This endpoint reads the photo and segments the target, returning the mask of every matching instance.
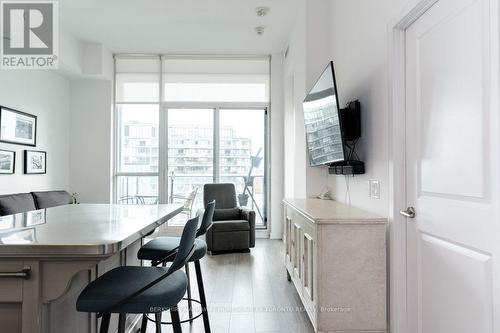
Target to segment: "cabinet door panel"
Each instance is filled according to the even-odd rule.
[[[303,252],[302,256],[303,262],[303,281],[304,295],[309,301],[314,301],[313,289],[314,287],[314,255],[313,257],[314,249],[314,242],[312,236],[305,232],[304,231],[303,238]]]
[[[285,239],[284,237],[285,243],[285,249],[286,253],[285,257],[286,261],[287,264],[291,263],[292,243],[291,235],[292,229],[291,231],[292,225],[292,220],[290,216],[286,215],[285,218]]]
[[[301,278],[301,227],[298,223],[293,223],[293,252],[292,256],[293,256],[292,262],[293,266],[293,275],[299,279]]]

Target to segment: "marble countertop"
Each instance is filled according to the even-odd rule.
[[[307,218],[317,224],[353,224],[360,223],[364,224],[369,223],[376,223],[385,224],[387,219],[354,207],[343,204],[333,200],[323,200],[315,198],[300,199],[287,198],[282,201],[292,207]]]
[[[156,228],[179,213],[182,209],[182,205],[178,204],[160,205],[121,205],[99,204],[81,204],[77,205],[67,205],[24,213],[0,217],[0,257],[81,256],[109,256],[125,248],[137,240],[151,232]]]

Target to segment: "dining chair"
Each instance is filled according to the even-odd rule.
[[[172,194],[170,200],[171,204],[172,203],[176,202],[176,200],[181,200],[183,207],[182,213],[187,215],[188,219],[190,219],[191,218],[194,204],[197,194],[199,188],[197,187],[196,187],[186,195],[180,195]]]

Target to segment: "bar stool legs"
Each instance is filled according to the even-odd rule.
[[[126,314],[119,313],[118,328],[118,333],[125,333],[125,332]]]
[[[101,323],[99,332],[102,333],[108,333],[109,326],[110,322],[110,314],[104,314],[101,319]]]
[[[156,329],[156,333],[161,333],[161,322],[162,314],[160,311],[159,313],[155,313],[155,319]]]
[[[181,327],[180,318],[177,306],[170,308],[170,311],[172,320],[172,324],[174,333],[181,333],[182,331]]]
[[[189,270],[189,262],[185,264],[185,270],[187,277],[188,282],[187,289],[188,307],[188,308],[189,317],[191,324],[193,320],[192,303],[191,290],[191,286]]]
[[[142,319],[140,331],[140,333],[146,333],[146,332],[148,321],[146,314],[143,314]]]
[[[195,263],[195,268],[198,286],[201,306],[202,308],[202,313],[205,331],[205,333],[210,333],[210,325],[209,321],[207,305],[206,301],[204,288],[201,269],[200,262],[201,261],[197,260],[193,263]]]

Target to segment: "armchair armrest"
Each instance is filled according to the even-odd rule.
[[[214,212],[213,220],[215,221],[236,220],[240,219],[242,215],[241,214],[241,209],[237,207],[233,208],[223,209],[215,209]]]
[[[256,219],[255,211],[246,209],[241,209],[241,218],[248,221],[250,225],[250,246],[252,249],[255,245],[255,217]]]

